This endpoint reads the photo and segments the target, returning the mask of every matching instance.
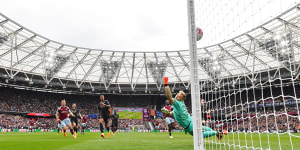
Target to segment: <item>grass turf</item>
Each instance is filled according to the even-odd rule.
[[[193,140],[192,136],[181,133],[173,133],[174,139],[168,139],[168,133],[117,133],[117,135],[109,138],[101,139],[99,133],[87,133],[84,135],[79,134],[77,139],[73,139],[69,132],[67,137],[65,137],[61,134],[57,136],[55,132],[45,133],[39,132],[30,134],[18,132],[16,133],[0,133],[0,150],[51,150],[55,149],[62,150],[94,150],[98,149],[105,150],[133,150],[137,149],[146,150],[193,150]],[[206,143],[206,149],[241,149],[237,147],[224,146],[222,143],[238,145],[252,147],[252,146],[259,148],[268,149],[268,138],[267,134],[261,134],[260,139],[258,134],[252,134],[252,142],[251,139],[251,134],[243,135],[245,134],[240,133],[238,138],[238,134],[231,134],[223,137],[222,141],[218,141],[215,136],[205,139]],[[281,149],[286,150],[291,149],[290,139],[287,134],[280,135]],[[271,149],[279,149],[278,134],[269,134]],[[293,138],[292,139],[294,149],[300,149],[300,142],[299,138]],[[214,141],[220,144],[210,143],[207,141]],[[245,150],[246,148],[240,148]]]

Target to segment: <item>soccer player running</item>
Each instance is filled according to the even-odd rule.
[[[84,135],[84,132],[88,118],[87,114],[86,116],[85,114],[82,119],[81,126],[81,134]]]
[[[63,99],[61,101],[61,105],[62,106],[58,107],[56,114],[56,118],[59,124],[61,124],[62,129],[63,128],[65,138],[67,136],[66,131],[66,127],[68,127],[69,128],[71,133],[74,139],[75,138],[77,137],[74,134],[73,127],[72,129],[71,123],[69,118],[69,114],[74,117],[76,116],[70,111],[70,110],[68,106],[66,106],[66,101],[67,100]]]
[[[113,116],[112,117],[112,126],[111,124],[113,135],[115,135],[115,134],[118,129],[118,127],[119,115],[115,112]]]
[[[78,118],[82,118],[82,114],[81,116],[80,112],[76,107],[76,103],[74,103],[73,102],[72,107],[70,111],[72,112],[74,116],[70,116],[70,118],[74,131],[74,135],[77,136],[78,126]]]
[[[184,101],[186,97],[186,94],[182,91],[179,92],[173,99],[172,94],[168,85],[168,77],[164,77],[165,92],[167,99],[171,102],[173,109],[174,116],[179,125],[181,125],[189,134],[193,135],[193,120],[191,116],[188,112],[185,105]],[[203,125],[203,130],[204,130],[203,134],[203,138],[211,137],[211,136],[215,135],[217,136],[220,141],[222,138],[223,133],[226,134],[228,134],[228,132],[219,132],[212,129],[208,127],[204,126]]]
[[[175,129],[175,121],[173,115],[173,109],[172,105],[171,105],[169,100],[166,100],[166,104],[165,105],[162,109],[163,114],[164,112],[164,116],[167,126],[168,126],[169,136],[171,138],[173,138],[172,133],[171,134],[172,129]]]
[[[104,95],[101,95],[100,98],[100,102],[98,106],[98,113],[97,120],[100,124],[101,137],[104,138],[105,138],[104,131],[103,123],[105,123],[105,128],[106,126],[108,132],[107,134],[108,139],[110,135],[109,127],[108,122],[109,124],[109,120],[110,110],[109,112],[110,107],[111,107],[109,102],[108,100],[104,100]]]

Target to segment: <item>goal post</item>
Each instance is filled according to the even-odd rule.
[[[193,128],[194,149],[195,150],[200,150],[204,149],[202,131],[202,126],[200,98],[200,91],[198,67],[197,43],[196,38],[195,14],[194,4],[194,0],[187,0],[188,19],[189,37],[189,44],[190,64],[190,78],[191,94],[192,108]]]

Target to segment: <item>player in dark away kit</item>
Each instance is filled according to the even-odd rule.
[[[119,115],[115,112],[113,116],[112,117],[112,126],[111,124],[113,135],[115,135],[115,134],[118,129],[118,127]]]
[[[73,103],[72,106],[73,107],[69,110],[73,113],[74,117],[72,116],[70,116],[70,118],[74,131],[74,135],[77,136],[78,128],[78,118],[82,118],[81,113],[80,115],[80,110],[76,108],[76,103]]]
[[[100,102],[98,106],[98,113],[97,120],[100,124],[101,137],[104,138],[105,138],[104,131],[103,123],[104,123],[106,128],[107,128],[108,133],[107,134],[108,139],[110,135],[109,127],[108,123],[109,123],[110,110],[109,112],[110,107],[111,107],[109,102],[108,100],[104,100],[104,95],[101,95],[100,98]]]

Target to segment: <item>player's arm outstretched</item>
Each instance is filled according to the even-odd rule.
[[[69,110],[68,109],[69,114],[73,117],[75,117],[75,115]]]
[[[164,77],[163,80],[164,80],[165,90],[165,94],[167,98],[172,104],[175,103],[174,99],[173,99],[171,91],[168,85],[168,77]]]
[[[99,110],[99,105],[98,108],[98,113],[97,118],[97,122],[100,123],[100,120],[101,110]]]
[[[78,114],[81,120],[83,117],[80,112]]]

